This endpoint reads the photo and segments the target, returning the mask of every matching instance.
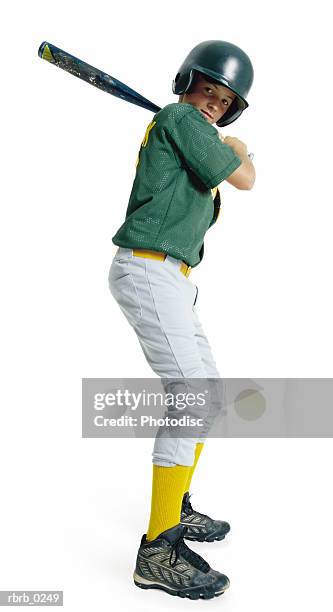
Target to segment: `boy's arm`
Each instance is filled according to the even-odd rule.
[[[250,190],[253,186],[256,178],[254,165],[248,156],[247,146],[237,138],[228,136],[224,138],[220,132],[219,137],[222,142],[230,146],[238,157],[240,158],[242,162],[240,166],[224,180],[239,189],[244,190]]]

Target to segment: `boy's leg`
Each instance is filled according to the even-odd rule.
[[[212,350],[197,314],[196,306],[193,306],[193,318],[195,326],[195,337],[207,378],[214,379],[220,379],[220,375],[213,355]],[[184,493],[189,492],[193,476],[204,445],[204,441],[196,443],[194,463],[190,470],[185,487]]]
[[[197,443],[196,445],[195,454],[195,458],[193,466],[189,469],[187,480],[185,484],[184,491],[183,493],[189,492],[190,487],[193,475],[195,470],[202,451],[203,449],[204,444],[203,442],[201,443]]]
[[[146,536],[147,540],[153,540],[161,533],[168,529],[172,528],[180,522],[181,509],[184,491],[191,467],[179,465],[172,467],[165,467],[157,465],[153,465],[152,493],[151,502],[151,511],[149,525]]]
[[[208,374],[205,364],[210,359],[211,363],[210,376],[216,376],[208,344],[194,310],[197,288],[190,280],[181,274],[179,261],[168,257],[164,262],[134,257],[130,249],[121,249],[115,259],[110,270],[110,290],[136,333],[146,358],[153,370],[163,379],[176,378],[178,384],[184,384],[184,391],[188,391],[188,381],[193,378],[206,378]],[[202,440],[191,438],[167,438],[160,437],[155,440],[153,456],[154,467],[164,468],[154,471],[151,519],[149,529],[151,535],[161,529],[165,523],[179,522],[182,499],[189,479],[190,470],[195,462],[196,444]]]

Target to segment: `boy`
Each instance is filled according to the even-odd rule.
[[[225,179],[238,189],[251,189],[255,180],[255,170],[244,143],[233,137],[222,138],[213,125],[224,126],[236,120],[248,105],[246,97],[253,81],[253,69],[249,58],[238,46],[222,41],[206,41],[196,46],[182,64],[173,83],[173,91],[180,96],[178,103],[169,104],[156,114],[148,127],[139,152],[136,173],[124,222],[112,240],[119,247],[111,265],[109,278],[110,290],[136,334],[148,363],[161,378],[165,387],[175,380],[187,390],[190,379],[203,378],[212,381],[221,378],[195,308],[198,289],[189,279],[191,268],[197,266],[203,258],[205,232],[216,222],[220,208],[219,184]],[[159,588],[170,594],[193,599],[214,597],[223,593],[229,587],[229,578],[211,568],[205,560],[187,547],[183,540],[211,541],[223,539],[230,528],[228,523],[214,520],[194,510],[189,501],[189,486],[206,437],[205,432],[198,438],[172,438],[162,435],[156,437],[153,454],[153,478],[150,521],[147,533],[141,539],[134,576],[134,583],[141,588]]]

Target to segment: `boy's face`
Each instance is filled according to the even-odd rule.
[[[216,123],[227,111],[236,96],[230,89],[222,85],[209,82],[204,75],[197,73],[195,76],[194,83],[191,89],[190,93],[186,93],[181,96],[179,101],[183,103],[187,103],[192,105],[198,109],[210,124]]]

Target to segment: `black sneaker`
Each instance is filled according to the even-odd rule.
[[[137,557],[136,566],[133,577],[136,585],[144,589],[160,589],[172,595],[176,595],[183,598],[187,597],[191,599],[209,599],[222,594],[229,586],[229,579],[224,575],[212,569],[203,558],[188,548],[183,539],[187,528],[179,524],[161,533],[155,540],[146,541],[146,535],[143,535]]]
[[[222,540],[230,530],[230,525],[226,522],[212,519],[206,515],[200,513],[194,510],[189,500],[190,496],[188,492],[185,492],[183,499],[181,513],[181,524],[187,527],[187,531],[184,537],[189,540],[203,542],[212,542],[216,540]]]

